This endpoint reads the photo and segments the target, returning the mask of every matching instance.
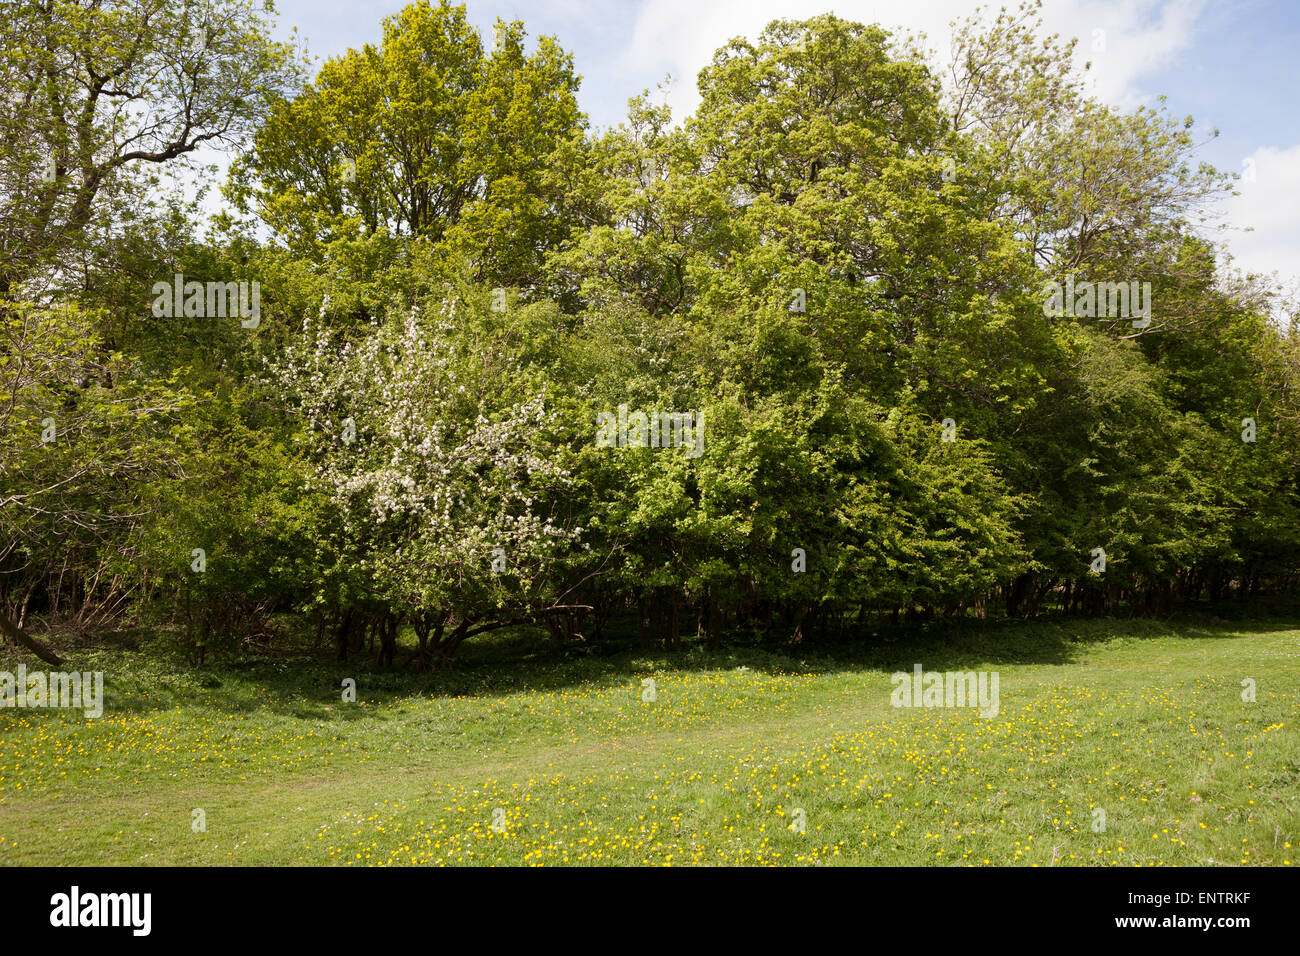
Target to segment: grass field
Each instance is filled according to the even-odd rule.
[[[583,656],[526,633],[468,646],[453,671],[434,675],[382,673],[369,665],[293,660],[230,660],[201,670],[159,662],[158,654],[124,649],[76,655],[77,669],[105,671],[105,712],[98,720],[67,711],[0,710],[0,864],[510,864],[1295,865],[1300,822],[1300,627],[1294,620],[1207,624],[1106,620],[961,628],[832,652],[735,647],[711,654],[694,645],[675,652],[627,648]],[[987,720],[973,708],[894,708],[890,672],[926,669],[998,671],[1001,713]],[[344,703],[339,685],[349,676],[357,681],[357,702]],[[1255,702],[1242,700],[1246,678],[1255,681]],[[645,677],[655,681],[655,701],[643,700]]]

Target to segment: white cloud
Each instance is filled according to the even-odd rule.
[[[1065,37],[1079,37],[1077,51],[1080,62],[1091,62],[1090,73],[1095,75],[1095,94],[1104,101],[1128,110],[1152,100],[1152,92],[1142,89],[1140,81],[1145,77],[1162,71],[1193,45],[1196,22],[1204,6],[1202,0],[1139,0],[1111,0],[1107,2],[1074,2],[1053,4],[1044,12],[1048,29]]]
[[[1226,222],[1235,227],[1229,232],[1228,246],[1235,259],[1235,265],[1242,270],[1267,274],[1277,271],[1283,283],[1294,282],[1300,272],[1300,235],[1296,232],[1300,219],[1300,143],[1286,148],[1262,146],[1244,160],[1242,169],[1236,170],[1254,181],[1242,181],[1237,188],[1239,195],[1226,199],[1221,206]]]

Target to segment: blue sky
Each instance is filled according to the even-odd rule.
[[[1255,177],[1221,207],[1230,248],[1240,267],[1266,272],[1278,271],[1285,285],[1300,280],[1300,73],[1295,61],[1300,45],[1300,2],[1294,0],[1047,0],[1043,11],[1050,30],[1080,38],[1080,48],[1095,62],[1098,97],[1126,108],[1152,103],[1163,93],[1173,114],[1195,116],[1199,128],[1218,128],[1221,136],[1205,145],[1202,158],[1223,169],[1242,172],[1248,159]],[[969,14],[977,4],[966,0],[614,0],[466,0],[469,17],[487,37],[496,18],[523,20],[530,35],[553,34],[573,55],[583,82],[578,99],[596,126],[620,122],[629,96],[655,87],[670,73],[675,79],[668,98],[678,115],[694,109],[694,77],[716,48],[735,35],[755,36],[770,19],[806,17],[829,11],[846,18],[925,33],[935,50],[947,50],[950,20]],[[404,0],[278,0],[278,31],[286,40],[295,25],[313,57],[323,58],[380,38],[380,20],[404,6]],[[1104,51],[1092,52],[1096,30],[1104,31]]]

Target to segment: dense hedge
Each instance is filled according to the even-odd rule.
[[[756,42],[733,41],[700,73],[701,108],[682,125],[640,98],[622,128],[594,135],[577,109],[571,59],[548,37],[530,55],[519,23],[486,52],[459,8],[416,3],[386,23],[382,47],[328,61],[313,82],[268,101],[225,188],[237,214],[197,228],[140,197],[134,218],[82,241],[97,255],[37,256],[26,272],[6,273],[0,393],[6,412],[0,480],[0,601],[10,622],[74,626],[91,635],[124,619],[181,628],[199,660],[210,646],[269,640],[296,622],[345,655],[369,638],[390,665],[401,626],[417,635],[416,666],[438,666],[476,632],[530,620],[562,637],[593,636],[610,614],[634,613],[641,633],[672,644],[691,626],[714,642],[738,625],[799,638],[877,618],[1163,611],[1176,601],[1294,589],[1300,564],[1296,331],[1262,282],[1227,275],[1195,216],[1230,181],[1193,161],[1191,129],[1157,111],[1118,112],[1084,98],[1066,46],[1039,47],[1032,9],[957,28],[954,75],[947,80],[883,31],[830,17],[772,24]],[[162,304],[154,284],[256,282],[258,310],[211,315],[211,293]],[[233,61],[269,54],[234,44],[218,52]]]

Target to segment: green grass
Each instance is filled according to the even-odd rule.
[[[584,657],[528,633],[473,645],[450,673],[419,676],[309,660],[232,660],[197,670],[166,662],[154,652],[119,650],[77,654],[77,667],[106,672],[106,713],[95,721],[64,711],[0,710],[0,864],[531,864],[1294,865],[1300,802],[1300,633],[1295,622],[1177,623],[1109,620],[949,628],[860,648],[771,650],[746,645],[711,654],[694,645],[673,653],[618,646]],[[997,670],[1001,713],[986,720],[973,708],[900,709],[890,706],[891,674],[919,662],[928,670]],[[357,680],[358,702],[341,702],[344,677]],[[645,676],[656,681],[657,701],[641,700]],[[1256,702],[1241,699],[1245,677],[1256,683]],[[194,809],[205,813],[206,832],[191,828]],[[796,809],[804,811],[805,833],[790,829]]]

